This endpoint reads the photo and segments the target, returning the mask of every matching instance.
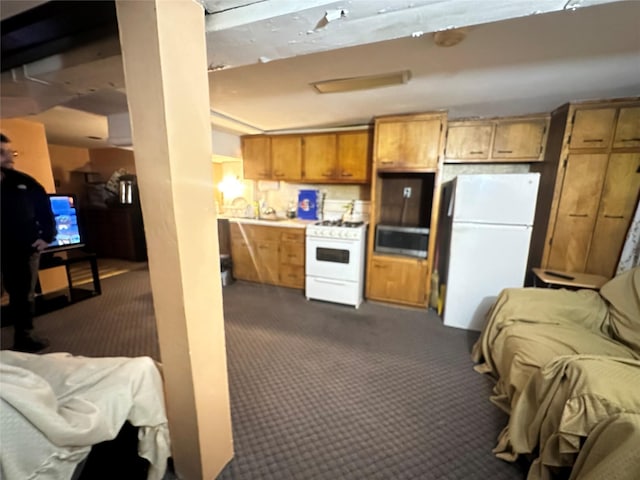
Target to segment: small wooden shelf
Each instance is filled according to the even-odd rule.
[[[599,290],[601,286],[605,284],[609,279],[601,275],[578,273],[544,269],[540,268],[533,268],[532,270],[535,276],[534,281],[534,286],[538,286],[538,280],[550,287],[554,286],[559,287],[565,287],[577,289],[590,289]],[[552,274],[554,273],[572,278],[565,278]]]

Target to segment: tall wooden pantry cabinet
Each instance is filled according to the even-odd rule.
[[[552,113],[547,146],[544,162],[533,164],[531,170],[541,172],[541,183],[534,226],[529,266],[580,273],[589,273],[612,277],[615,272],[624,241],[637,205],[640,188],[640,98],[600,102],[588,102],[563,105]]]
[[[379,117],[375,119],[374,140],[374,156],[371,189],[371,203],[368,244],[366,284],[366,299],[422,308],[426,306],[429,293],[435,243],[440,187],[440,173],[442,166],[447,117],[446,112],[432,112],[419,114]],[[428,244],[423,256],[414,256],[404,253],[391,253],[378,249],[376,242],[376,232],[380,226],[388,228],[414,228],[429,232]]]

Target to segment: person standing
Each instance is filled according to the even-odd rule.
[[[33,330],[34,300],[35,289],[38,277],[40,253],[55,238],[56,232],[55,220],[45,188],[33,178],[14,169],[15,151],[11,149],[10,140],[0,132],[1,159],[0,208],[1,236],[0,259],[3,287],[9,295],[9,306],[14,322],[14,350],[29,352],[36,352],[48,347],[48,341],[35,335]]]

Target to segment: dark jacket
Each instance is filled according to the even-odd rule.
[[[56,233],[56,227],[55,220],[46,191],[37,181],[28,175],[11,169],[1,168],[3,176],[0,186],[1,230],[1,241],[2,255],[20,252],[33,251],[32,245],[38,238],[50,243],[54,240]]]

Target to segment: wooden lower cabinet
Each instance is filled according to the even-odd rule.
[[[295,228],[257,225],[239,222],[232,222],[230,226],[231,252],[233,267],[233,275],[237,279],[301,289],[303,289],[305,280],[304,271],[304,262],[305,232],[303,228]]]
[[[367,299],[423,307],[427,304],[425,296],[428,264],[426,260],[398,257],[390,257],[374,256],[370,259],[367,274],[366,295]]]

